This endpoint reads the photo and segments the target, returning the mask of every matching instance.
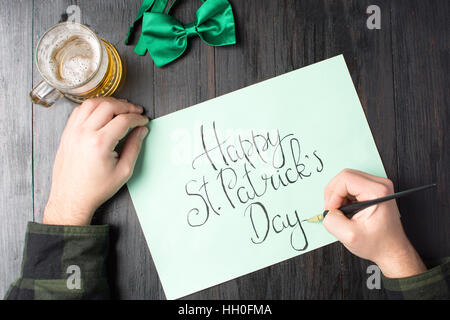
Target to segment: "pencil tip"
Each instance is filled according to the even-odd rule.
[[[317,215],[319,216],[315,216],[308,219],[302,220],[302,222],[317,223],[321,222],[323,219],[323,215]]]

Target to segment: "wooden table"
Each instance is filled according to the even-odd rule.
[[[158,117],[255,83],[342,53],[346,60],[388,175],[394,182],[397,190],[434,182],[438,184],[437,190],[398,201],[405,230],[424,259],[436,259],[450,254],[449,184],[450,180],[449,84],[450,0],[405,0],[401,1],[335,0],[310,1],[232,0],[237,28],[237,45],[217,48],[211,47],[194,38],[190,39],[187,53],[164,69],[155,67],[150,57],[137,56],[131,47],[123,44],[128,28],[138,11],[140,0],[68,1],[20,0],[1,0],[0,19],[0,296],[4,295],[9,284],[19,275],[26,221],[40,222],[51,184],[52,164],[62,130],[74,104],[63,100],[49,110],[32,104],[27,94],[40,79],[34,61],[33,51],[40,36],[51,26],[59,21],[69,5],[77,4],[81,10],[81,22],[90,26],[102,37],[114,44],[127,63],[127,81],[118,95],[146,107],[150,118]],[[343,299],[384,299],[384,290],[370,290],[366,287],[368,262],[353,256],[339,242],[192,295],[187,298],[213,299],[303,299],[320,298]],[[113,297],[129,299],[161,299],[165,297],[128,192],[125,186],[118,194],[99,209],[94,223],[109,223],[112,229],[109,270]],[[176,17],[186,24],[192,20],[201,1],[179,1],[173,12]],[[381,30],[370,30],[366,27],[367,7],[376,3],[381,9]]]

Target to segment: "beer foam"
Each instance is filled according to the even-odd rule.
[[[84,28],[68,25],[60,25],[49,31],[42,39],[37,51],[37,61],[38,67],[42,74],[46,78],[54,85],[60,87],[71,87],[76,86],[86,81],[94,74],[98,67],[101,59],[101,48],[97,39],[93,34]]]

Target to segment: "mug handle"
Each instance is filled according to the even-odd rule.
[[[37,84],[29,94],[31,99],[33,103],[41,105],[45,107],[50,107],[54,104],[61,98],[64,96],[61,92],[54,88],[50,86],[43,80],[38,84]]]

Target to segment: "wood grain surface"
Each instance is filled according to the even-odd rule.
[[[41,79],[34,63],[34,49],[40,37],[50,27],[66,17],[65,12],[69,5],[78,5],[81,11],[81,21],[115,46],[126,64],[126,83],[116,95],[144,106],[149,117],[155,118],[339,54],[344,55],[386,170],[398,190],[434,182],[438,184],[437,190],[412,198],[405,198],[398,201],[406,232],[424,259],[431,260],[450,255],[449,185],[450,181],[449,112],[450,2],[446,0],[379,0],[376,4],[381,8],[381,30],[370,30],[366,27],[368,0],[230,0],[234,10],[237,30],[237,45],[212,48],[197,38],[190,38],[186,54],[163,69],[155,67],[149,55],[142,57],[133,53],[133,47],[122,44],[129,27],[140,6],[141,0],[0,0],[0,177],[0,296],[4,296],[10,283],[19,276],[26,221],[40,222],[50,189],[53,161],[65,123],[75,104],[63,99],[50,109],[31,104],[27,94]],[[354,257],[339,242],[186,297],[190,299],[381,299],[385,297],[383,290],[368,290],[367,285],[367,267],[373,263]],[[166,299],[128,192],[125,186],[97,211],[94,224],[111,224],[111,238],[108,270],[113,299]],[[185,24],[192,21],[201,1],[177,1],[172,14]]]

